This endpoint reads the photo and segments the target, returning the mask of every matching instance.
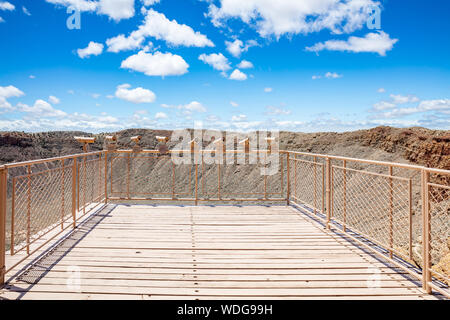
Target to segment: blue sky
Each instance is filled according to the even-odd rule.
[[[316,131],[346,131],[385,125],[400,127],[418,126],[448,130],[450,126],[450,1],[296,0],[215,0],[0,0],[0,35],[2,42],[0,53],[0,130],[38,131],[59,130],[81,130],[91,132],[105,132],[128,128],[191,128],[197,120],[208,128],[237,130],[274,129],[309,132]],[[71,15],[66,9],[71,6],[80,10],[80,29],[69,29],[66,22]],[[373,21],[376,7],[380,13],[380,29],[368,27],[367,21]]]

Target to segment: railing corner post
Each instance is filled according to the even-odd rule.
[[[0,170],[0,289],[5,284],[6,264],[6,223],[7,201],[7,168],[3,166]]]

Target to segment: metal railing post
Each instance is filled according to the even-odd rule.
[[[429,173],[424,169],[422,169],[421,174],[421,182],[422,204],[422,216],[423,220],[422,241],[423,248],[422,249],[422,259],[423,263],[422,274],[422,287],[427,293],[431,293],[431,288],[429,283],[431,279],[430,268],[431,263],[430,260],[430,223],[429,200],[428,198],[429,194],[429,188],[428,184],[429,180]]]
[[[346,222],[347,204],[347,200],[346,196],[347,188],[347,182],[346,165],[346,160],[344,160],[343,163],[344,170],[343,171],[343,213],[343,232],[346,232]]]
[[[329,157],[327,157],[326,160],[326,227],[329,231],[330,227],[331,207],[331,162]]]
[[[0,288],[5,284],[6,264],[6,223],[7,201],[7,168],[3,167],[4,168],[0,168]]]
[[[27,181],[27,222],[26,241],[27,245],[26,246],[26,251],[28,255],[30,251],[30,247],[31,227],[31,167],[29,164],[27,167],[27,174],[28,172]]]
[[[287,195],[286,200],[288,206],[290,203],[290,193],[291,189],[290,182],[290,153],[288,152],[286,153],[287,165]]]
[[[322,193],[322,213],[326,212],[325,211],[325,203],[326,193],[325,189],[326,187],[325,178],[325,174],[326,168],[322,163]]]
[[[298,155],[294,154],[294,160],[293,158],[294,166],[294,197],[297,202],[297,195],[297,163],[296,158],[297,160],[297,156]]]
[[[219,164],[217,164],[218,168],[218,187],[217,192],[218,190],[218,199],[221,200],[221,165]]]
[[[264,163],[265,167],[264,178],[264,199],[265,199],[269,198],[267,196],[267,153],[268,152],[264,153]]]
[[[330,220],[333,218],[334,214],[334,171],[332,166],[330,164],[330,200],[331,198],[330,203],[331,203],[330,208]]]
[[[410,260],[413,260],[413,233],[412,226],[413,222],[412,218],[413,214],[412,205],[412,180],[411,177],[408,181],[408,191],[409,195],[408,199],[408,203],[409,229],[409,256]]]
[[[14,249],[15,241],[15,235],[14,237],[15,229],[15,208],[16,188],[16,179],[14,176],[12,180],[11,209],[11,219],[10,248],[10,255],[13,256],[15,252],[15,247]]]
[[[83,216],[86,212],[86,207],[87,203],[86,198],[87,188],[87,184],[86,177],[87,179],[86,161],[86,154],[83,158]]]
[[[98,165],[98,190],[99,194],[97,200],[98,198],[98,202],[100,202],[102,194],[102,159],[102,153],[99,154]],[[93,201],[95,201],[94,199]]]
[[[61,230],[65,229],[64,228],[64,222],[65,200],[65,169],[64,167],[65,163],[63,158],[61,161],[61,172],[62,176],[61,187],[61,197],[62,195],[61,204]]]
[[[175,165],[172,161],[172,200],[175,200]]]
[[[314,215],[318,214],[317,213],[317,164],[316,157],[313,157],[314,167]]]
[[[108,166],[107,163],[108,153],[109,152],[105,151],[104,164],[104,188],[105,204],[109,203],[108,202],[107,182],[108,173],[107,170]]]
[[[132,154],[128,153],[127,164],[127,199],[130,200],[130,169],[131,155]]]
[[[392,166],[389,166],[389,194],[389,257],[392,258],[393,254],[393,179],[392,181],[393,170]]]
[[[77,201],[77,170],[77,158],[75,157],[73,158],[72,171],[72,212],[73,224],[73,228],[77,227],[76,226],[76,221]]]
[[[198,205],[198,164],[195,164],[195,205]]]

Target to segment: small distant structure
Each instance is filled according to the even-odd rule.
[[[110,136],[105,136],[105,149],[109,151],[113,151],[117,150],[117,136],[115,135],[108,135]]]
[[[266,137],[265,139],[267,143],[267,153],[270,154],[271,154],[272,150],[272,144],[275,140],[275,137]]]
[[[216,153],[226,153],[226,149],[225,138],[220,139],[220,138],[212,142],[215,144],[215,149]]]
[[[74,139],[78,141],[79,143],[83,145],[83,152],[88,152],[89,150],[89,144],[91,144],[95,142],[95,137],[90,137],[74,136]]]
[[[249,153],[249,138],[245,138],[245,139],[239,142],[238,144],[243,144],[244,146],[244,151],[245,153]]]
[[[133,152],[140,152],[142,149],[140,145],[140,142],[142,138],[142,136],[138,135],[136,136],[130,137],[130,140],[135,143],[134,144],[132,148]]]
[[[191,154],[195,153],[196,149],[195,151],[196,147],[195,149],[196,144],[196,140],[194,139],[189,142],[190,150]]]
[[[167,154],[168,152],[167,141],[169,140],[168,137],[162,136],[156,136],[157,142],[158,140],[158,144],[157,146],[160,154]]]

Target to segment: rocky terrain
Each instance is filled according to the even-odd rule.
[[[340,133],[329,132],[309,133],[280,132],[280,149],[310,152],[386,161],[407,162],[436,168],[450,169],[450,131],[432,130],[417,127],[404,129],[388,127],[378,127],[371,129]],[[84,132],[61,131],[57,132],[27,133],[23,132],[0,132],[0,163],[4,163],[53,157],[81,152],[81,146],[74,140],[72,136],[96,136],[96,142],[91,146],[91,150],[99,150],[103,149],[104,136],[112,133],[91,134]],[[141,145],[145,148],[150,149],[156,148],[157,142],[155,137],[159,135],[170,137],[171,131],[144,129],[127,129],[116,133],[119,139],[119,146],[123,148],[131,147],[130,136],[142,135]]]

